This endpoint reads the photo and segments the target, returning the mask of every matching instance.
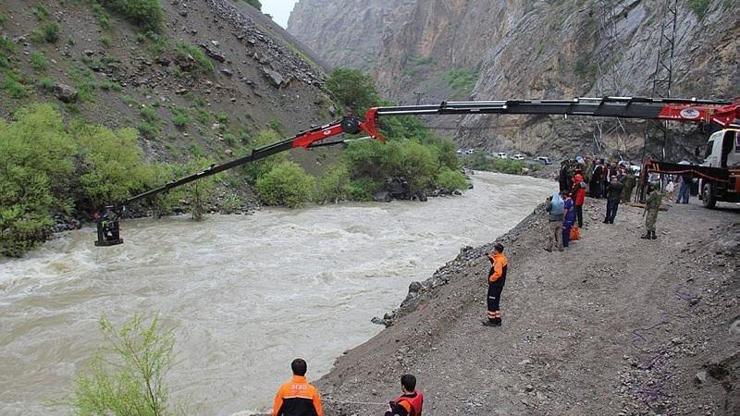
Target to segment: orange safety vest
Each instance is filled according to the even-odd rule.
[[[273,407],[272,416],[324,416],[324,414],[318,390],[312,385],[308,383],[306,377],[294,375],[291,380],[283,384],[276,394]]]
[[[405,409],[409,411],[408,416],[422,416],[423,404],[423,393],[416,391],[412,393],[402,395],[395,399],[394,402],[402,406],[404,402],[409,405],[410,409]],[[406,408],[406,406],[403,407]]]

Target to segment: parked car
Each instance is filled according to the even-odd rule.
[[[537,161],[545,165],[551,165],[552,163],[552,162],[549,157],[548,157],[541,156],[536,158]]]
[[[496,154],[496,157],[499,159],[508,159],[508,155],[504,152],[500,152]]]
[[[512,159],[517,160],[525,160],[525,157],[521,154],[515,154],[512,158]]]

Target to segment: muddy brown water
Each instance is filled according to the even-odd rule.
[[[97,322],[103,313],[117,324],[137,313],[159,313],[165,326],[173,328],[176,339],[176,364],[168,376],[173,402],[188,404],[189,414],[218,416],[269,408],[276,386],[289,376],[289,361],[296,356],[307,358],[311,380],[329,371],[334,359],[344,351],[369,339],[383,328],[370,323],[370,319],[396,307],[404,298],[410,281],[423,280],[456,255],[462,246],[488,243],[520,221],[557,186],[554,182],[524,177],[479,172],[474,175],[475,188],[458,197],[431,198],[427,203],[396,201],[389,203],[344,204],[293,210],[267,209],[250,216],[212,216],[197,224],[184,217],[123,222],[122,231],[126,244],[104,249],[93,247],[93,230],[89,228],[65,234],[20,260],[0,260],[0,415],[70,415],[69,408],[49,405],[69,393],[74,376],[102,341]]]

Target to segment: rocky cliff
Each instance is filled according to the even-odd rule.
[[[651,96],[664,14],[664,0],[596,1],[592,0],[534,1],[418,0],[399,9],[390,27],[384,28],[382,48],[368,47],[365,52],[379,63],[372,68],[379,86],[386,96],[400,102],[436,102],[446,99],[568,98],[576,96],[629,95]],[[518,150],[533,154],[560,156],[576,153],[597,153],[606,156],[636,156],[642,148],[643,123],[587,120],[563,120],[553,117],[499,117],[483,116],[452,120],[433,119],[432,124],[452,131],[461,144],[497,150]],[[730,98],[740,95],[737,61],[738,7],[736,1],[678,2],[671,96],[677,97]],[[354,66],[356,61],[345,55],[329,53],[321,46],[332,39],[343,39],[347,44],[362,48],[364,37],[377,38],[377,27],[367,37],[360,25],[338,25],[349,20],[344,16],[357,16],[380,7],[385,1],[348,2],[335,0],[302,0],[291,17],[290,31],[333,65]],[[669,144],[668,157],[684,157],[704,141],[704,136],[694,128],[678,127]],[[324,28],[324,9],[340,14],[330,17],[335,26],[330,33],[304,26],[297,32],[298,22],[312,21],[315,28]],[[653,141],[652,152],[657,152],[661,141]]]
[[[178,1],[159,1],[164,16],[158,32],[148,31],[100,2],[57,1],[35,2],[7,0],[0,4],[0,116],[9,117],[18,108],[36,102],[57,102],[68,118],[80,117],[112,127],[139,127],[142,145],[152,159],[183,161],[198,153],[213,159],[230,158],[249,147],[256,132],[269,127],[280,130],[286,135],[331,118],[329,97],[321,89],[325,70],[311,52],[296,45],[290,35],[257,10],[243,3],[224,0]]]

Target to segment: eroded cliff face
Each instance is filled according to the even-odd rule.
[[[382,92],[398,102],[436,102],[446,99],[546,99],[611,95],[652,96],[652,80],[656,65],[664,0],[595,1],[591,0],[529,1],[417,0],[396,13],[406,13],[403,19],[396,15],[394,26],[385,28],[382,49],[363,49],[367,56],[378,57],[373,73]],[[471,116],[460,120],[440,119],[429,120],[435,126],[455,127],[455,138],[462,144],[497,150],[515,150],[561,156],[577,153],[597,153],[607,156],[624,155],[634,157],[641,152],[643,123],[556,118]],[[730,98],[740,95],[737,61],[739,27],[737,2],[713,0],[704,11],[692,9],[687,2],[680,2],[676,24],[672,97]],[[315,27],[322,27],[322,14],[315,8],[316,2],[352,17],[385,2],[375,1],[301,0],[291,22],[310,19]],[[350,28],[340,23],[348,21],[334,15],[337,26],[330,32],[303,34],[289,28],[292,33],[306,42],[334,66],[357,66],[340,56],[328,56],[320,46],[359,31],[358,25]],[[671,139],[667,157],[684,157],[705,140],[693,127],[678,126],[679,138]],[[358,39],[346,39],[346,43],[364,47]],[[602,3],[611,3],[604,20]]]
[[[341,1],[331,0],[300,0],[295,6],[288,25],[290,33],[319,54],[324,59],[332,65],[370,70],[378,66],[378,58],[383,48],[383,39],[401,25],[416,2],[412,0],[345,0]]]

